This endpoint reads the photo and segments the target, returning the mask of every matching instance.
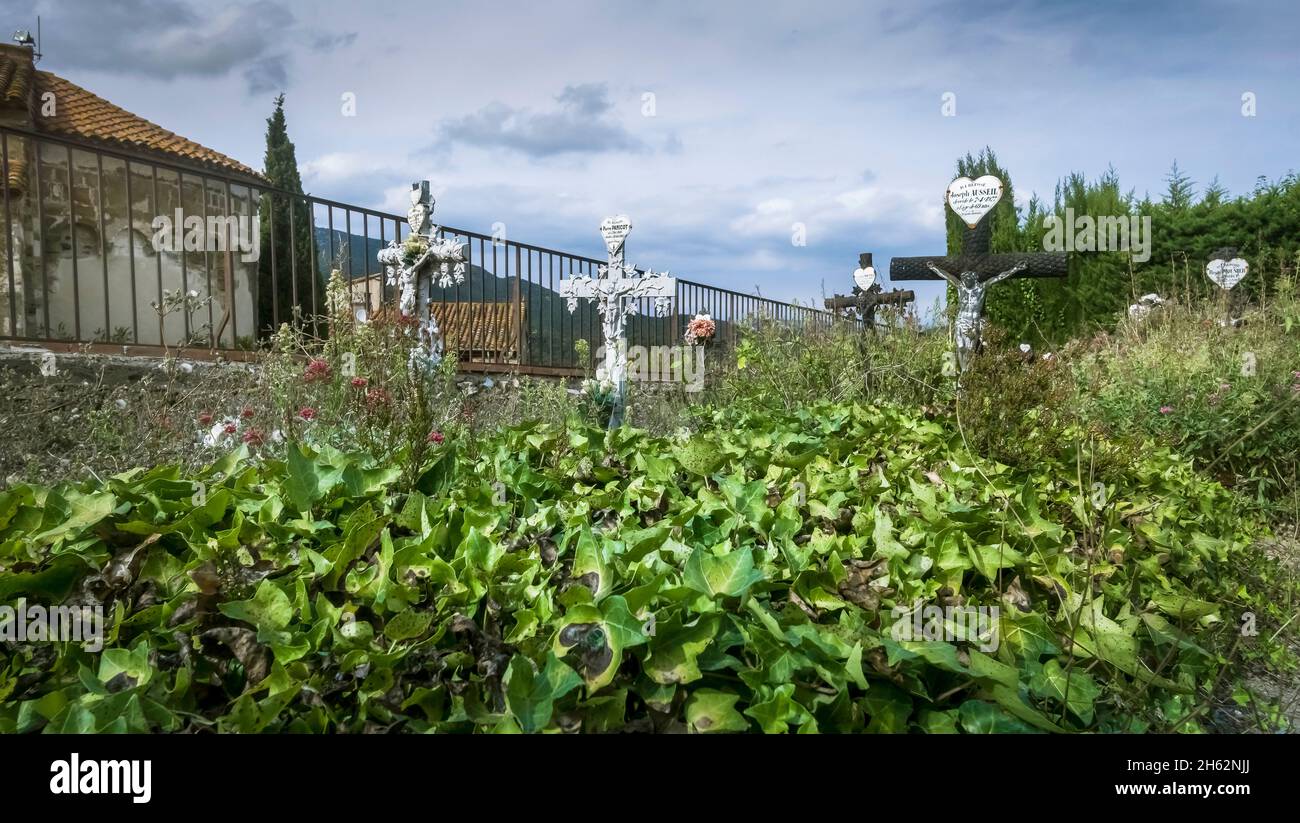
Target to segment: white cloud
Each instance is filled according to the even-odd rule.
[[[1114,162],[1125,188],[1158,191],[1173,156],[1199,180],[1217,175],[1233,191],[1248,190],[1258,175],[1281,176],[1294,164],[1293,122],[1300,118],[1300,98],[1290,92],[1300,61],[1293,44],[1295,11],[1280,1],[1227,10],[1196,0],[1172,17],[1163,2],[1117,12],[1109,3],[1078,9],[1038,0],[979,6],[955,0],[880,3],[772,1],[756,16],[747,2],[613,4],[575,0],[559,7],[519,2],[485,11],[481,3],[457,0],[366,17],[346,0],[319,0],[308,14],[263,1],[210,7],[193,0],[121,0],[87,15],[71,3],[39,0],[46,21],[43,69],[53,70],[128,109],[255,166],[261,159],[269,95],[249,99],[237,72],[268,59],[266,81],[287,82],[286,113],[309,189],[318,195],[404,214],[409,180],[432,179],[440,222],[485,233],[503,221],[512,239],[603,257],[596,226],[606,213],[632,214],[631,260],[719,286],[808,298],[841,287],[860,250],[874,250],[879,268],[893,255],[938,252],[944,241],[942,194],[960,156],[989,144],[1010,170],[1021,205],[1034,191],[1049,199],[1059,176],[1075,170],[1094,176]],[[1267,116],[1242,119],[1236,102],[1247,87],[1268,103]],[[0,17],[30,18],[31,0],[0,0]],[[358,117],[340,116],[339,96],[356,92]],[[808,247],[791,247],[791,223],[807,224]],[[957,94],[957,117],[941,116],[941,94]],[[655,94],[655,116],[643,116],[644,93]],[[1189,60],[1209,44],[1216,61]],[[439,139],[452,149],[438,154],[425,150]]]
[[[332,152],[327,154],[299,163],[300,173],[305,183],[309,182],[315,185],[328,185],[332,183],[366,177],[378,173],[393,173],[393,169],[384,159],[371,154],[356,152]]]

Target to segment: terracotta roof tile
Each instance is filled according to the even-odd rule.
[[[29,104],[29,93],[32,83],[33,67],[30,62],[19,60],[7,55],[0,55],[0,101],[6,104],[18,104],[25,107]]]
[[[35,75],[36,100],[47,91],[55,93],[56,115],[39,119],[39,130],[85,139],[123,148],[155,154],[159,153],[224,171],[262,179],[261,175],[251,168],[221,153],[178,135],[121,108],[63,78],[49,72],[37,71]],[[3,94],[8,95],[18,82],[15,78],[7,87],[0,85]],[[0,62],[0,81],[4,78],[4,63]]]
[[[26,161],[21,152],[12,152],[9,157],[8,174],[8,186],[11,192],[11,196],[20,196],[25,189],[25,183]],[[0,208],[4,207],[0,203]]]

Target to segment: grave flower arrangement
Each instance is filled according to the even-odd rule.
[[[607,425],[614,408],[617,395],[617,386],[607,378],[588,378],[582,381],[580,407],[584,417],[602,426]]]
[[[716,325],[709,314],[697,314],[687,325],[687,329],[684,336],[684,341],[689,345],[702,345],[713,338],[716,332]]]

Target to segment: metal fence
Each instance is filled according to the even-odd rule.
[[[189,356],[240,356],[254,350],[281,322],[299,321],[320,337],[326,284],[331,270],[338,269],[348,281],[355,309],[373,317],[394,304],[394,288],[386,284],[376,254],[394,240],[401,242],[410,234],[404,216],[271,188],[259,179],[133,156],[89,143],[0,126],[5,274],[0,280],[0,340],[131,354],[182,352]],[[586,339],[594,352],[601,342],[596,306],[583,299],[572,314],[558,291],[562,279],[579,274],[597,276],[602,260],[445,226],[441,233],[465,243],[466,282],[433,290],[434,314],[465,370],[575,375],[580,369],[573,343]],[[706,312],[716,321],[720,343],[735,344],[743,328],[770,321],[799,329],[824,328],[842,320],[832,313],[679,279],[667,316],[654,316],[652,299],[639,300],[638,313],[628,318],[628,345],[678,345],[693,315]]]

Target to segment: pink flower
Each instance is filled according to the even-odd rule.
[[[1165,415],[1172,413],[1174,411],[1173,407],[1165,405],[1167,406],[1161,406],[1159,410],[1160,414]]]
[[[255,412],[252,408],[248,406],[244,406],[240,412],[240,417],[243,419],[250,419],[255,416]]]
[[[259,427],[252,427],[243,434],[242,439],[244,443],[254,446],[260,446],[264,444],[266,440],[266,435]]]
[[[232,421],[233,422],[225,422],[223,429],[224,433],[229,434],[236,434],[238,427],[236,423]]]
[[[387,406],[390,401],[390,397],[387,391],[382,388],[376,387],[367,390],[365,394],[365,402],[368,408],[372,410]]]
[[[693,345],[700,341],[711,339],[716,331],[716,325],[709,314],[697,314],[688,324],[684,338],[687,343]]]
[[[428,435],[427,442],[437,445],[442,445],[446,437],[439,431],[434,430]]]
[[[306,406],[301,408],[298,412],[299,417],[307,421],[311,421],[317,418],[317,411],[312,407]]]
[[[331,369],[329,365],[325,360],[318,358],[313,358],[308,364],[304,371],[304,378],[305,382],[313,382],[330,379],[331,374]]]
[[[363,388],[367,385],[368,381],[365,377],[358,376],[351,379],[351,386],[355,388]]]
[[[212,413],[207,411],[204,411],[199,414],[196,421],[202,426],[209,426],[213,423],[214,417]]]

